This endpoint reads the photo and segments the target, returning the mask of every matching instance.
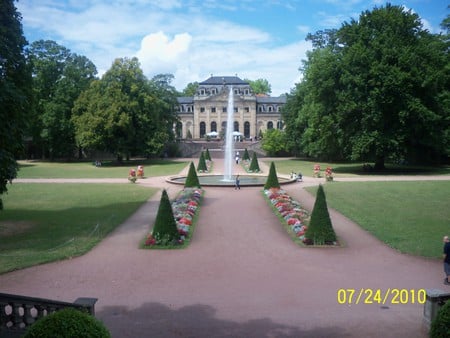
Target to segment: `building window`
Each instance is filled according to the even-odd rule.
[[[234,94],[239,94],[239,90],[238,89],[234,89]]]
[[[204,107],[200,107],[200,112],[203,113],[205,112],[205,108]]]
[[[217,93],[216,90],[216,88],[212,88],[211,90],[211,94],[214,95]]]
[[[234,107],[234,112],[237,113],[238,111],[238,107]]]
[[[263,106],[259,106],[258,109],[259,112],[264,112],[264,107]]]
[[[270,120],[267,124],[267,129],[273,129],[273,122],[271,121]]]
[[[280,120],[278,120],[277,123],[277,129],[282,130],[283,128],[283,122]]]
[[[246,121],[245,123],[244,121],[244,135],[246,138],[250,138],[250,122]]]
[[[234,131],[239,132],[239,122],[238,121],[234,121]]]
[[[250,111],[249,107],[245,107],[244,109],[246,110],[244,111],[248,113]]]
[[[227,111],[227,107],[223,107],[222,110],[223,113],[226,113]]]
[[[249,90],[247,89],[245,89],[244,93],[245,95],[249,95]]]
[[[273,107],[271,106],[268,107],[268,112],[272,112],[273,111]]]
[[[211,112],[214,113],[216,112],[216,107],[211,107]]]
[[[217,131],[217,124],[214,120],[212,123],[211,121],[211,132],[215,131],[216,133]]]
[[[200,89],[200,95],[205,95],[205,90],[204,89]]]
[[[206,126],[205,122],[200,122],[200,137],[203,138],[206,133]]]

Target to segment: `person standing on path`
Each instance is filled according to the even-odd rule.
[[[238,189],[240,190],[240,183],[239,174],[236,175],[235,184],[235,190]]]
[[[448,236],[444,236],[443,238],[444,246],[443,248],[444,270],[446,277],[444,280],[444,284],[449,285],[450,285],[450,241]]]

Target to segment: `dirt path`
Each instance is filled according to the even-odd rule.
[[[376,337],[427,337],[422,322],[423,305],[417,304],[381,304],[338,304],[337,295],[339,289],[382,289],[444,289],[441,262],[401,254],[389,248],[337,212],[331,210],[332,221],[338,235],[347,245],[343,248],[300,248],[292,242],[264,200],[260,187],[244,187],[240,190],[207,187],[199,219],[191,245],[183,250],[138,250],[138,243],[147,232],[154,219],[161,194],[151,199],[121,226],[88,254],[71,260],[53,263],[0,275],[0,291],[70,301],[82,296],[99,298],[95,313],[107,326],[115,337]],[[305,178],[305,182],[283,186],[289,193],[308,208],[312,208],[314,200],[302,187],[318,182],[314,179]],[[162,178],[153,178],[140,182],[145,185],[163,187],[173,196],[182,187],[169,184]],[[222,161],[215,159],[214,172],[222,171]]]

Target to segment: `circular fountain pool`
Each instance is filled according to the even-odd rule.
[[[224,180],[224,175],[199,175],[198,178],[201,186],[231,187],[234,187],[235,183],[234,179],[232,180]],[[255,175],[240,175],[240,186],[263,186],[267,180],[267,176]],[[186,176],[177,176],[175,177],[171,177],[167,179],[167,182],[176,184],[180,184],[184,185],[186,180]],[[283,184],[295,182],[295,180],[291,180],[286,178],[278,177],[279,184]]]

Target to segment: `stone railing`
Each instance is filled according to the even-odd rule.
[[[78,298],[72,303],[39,298],[28,297],[24,296],[0,293],[0,338],[9,337],[20,337],[25,331],[27,327],[34,323],[38,319],[56,311],[69,307],[85,311],[92,315],[95,315],[95,308],[96,298]]]
[[[427,329],[429,330],[432,322],[435,318],[440,308],[448,301],[450,301],[450,293],[448,293],[438,289],[430,289],[426,291],[426,301],[424,305],[423,317],[423,321]]]

